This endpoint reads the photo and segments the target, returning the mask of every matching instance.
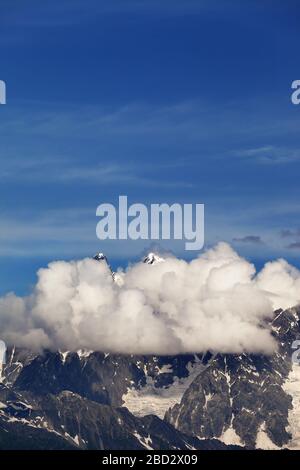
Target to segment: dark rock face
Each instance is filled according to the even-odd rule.
[[[152,378],[155,387],[160,388],[172,384],[175,377],[185,378],[189,376],[188,364],[195,361],[194,355],[156,357],[152,356],[131,356],[104,354],[98,352],[82,353],[69,353],[64,356],[60,353],[45,352],[42,356],[33,357],[31,361],[18,368],[14,375],[10,374],[10,378],[13,382],[14,388],[20,390],[26,390],[39,395],[51,393],[57,394],[64,390],[68,390],[100,403],[115,406],[123,406],[122,397],[130,387],[140,388],[146,385],[147,379]],[[172,373],[160,372],[165,365],[170,365]],[[19,362],[19,358],[14,359]]]
[[[221,355],[213,356],[209,353],[200,355],[164,356],[127,356],[81,351],[74,353],[46,352],[42,355],[35,355],[28,351],[12,349],[7,350],[7,363],[3,370],[0,385],[0,448],[115,449],[221,449],[231,448],[218,441],[227,430],[233,430],[243,446],[254,448],[256,444],[258,432],[263,428],[270,441],[283,448],[291,437],[288,431],[288,414],[292,406],[292,399],[284,390],[284,384],[291,370],[292,343],[299,335],[299,308],[275,312],[272,328],[278,343],[278,352],[270,357],[255,355]],[[135,415],[124,407],[124,398],[129,390],[145,394],[137,400],[153,400],[151,413]],[[165,419],[158,418],[156,408],[162,401],[167,402]],[[164,395],[174,388],[175,395],[169,395]],[[149,399],[148,388],[152,394]]]
[[[207,369],[195,379],[183,396],[181,404],[175,405],[173,412],[169,411],[166,416],[167,421],[174,423],[178,429],[181,429],[189,435],[192,429],[194,434],[202,438],[206,435],[212,437],[221,436],[224,426],[230,426],[231,412],[229,387],[225,374],[212,366]]]
[[[191,436],[187,436],[173,428],[173,426],[155,416],[148,416],[141,419],[134,416],[125,408],[116,408],[91,401],[69,391],[65,391],[55,395],[51,394],[39,396],[34,395],[8,392],[6,396],[6,405],[2,407],[0,415],[0,449],[70,449],[109,450],[176,449],[227,449],[225,445],[217,440],[207,441],[201,441]],[[0,397],[4,398],[4,389]],[[228,448],[236,449],[235,445]]]
[[[71,450],[77,448],[76,447],[63,438],[47,431],[42,429],[35,429],[24,424],[15,422],[11,423],[4,421],[0,418],[0,450]]]
[[[166,419],[184,432],[191,433],[203,438],[219,437],[231,426],[236,433],[247,446],[254,447],[258,431],[261,425],[265,423],[267,434],[275,444],[281,446],[289,441],[290,436],[285,429],[288,424],[287,418],[289,409],[291,405],[291,399],[282,389],[282,380],[275,371],[271,373],[275,375],[270,379],[269,360],[255,357],[220,356],[216,358],[211,366],[198,376],[185,393],[180,404],[176,405],[167,412]]]
[[[165,364],[172,364],[172,372],[177,376],[188,377],[189,373],[187,366],[195,356],[166,357],[162,358],[111,355],[95,352],[62,353],[58,352],[46,352],[42,355],[34,355],[27,351],[12,349],[8,351],[7,363],[3,371],[2,383],[0,383],[0,449],[33,449],[48,448],[67,449],[71,448],[94,449],[184,449],[200,448],[227,449],[225,445],[217,440],[203,441],[174,429],[172,425],[155,416],[140,418],[134,416],[125,408],[120,408],[123,403],[122,397],[130,387],[143,388],[150,376],[157,389],[168,386],[172,380],[167,373],[161,371]]]
[[[204,372],[197,377],[183,395],[181,402],[167,411],[165,419],[183,432],[204,438],[219,437],[231,427],[244,444],[250,447],[255,447],[258,432],[262,427],[271,441],[281,448],[290,441],[291,435],[287,432],[289,411],[292,407],[292,398],[284,391],[283,386],[291,370],[292,343],[299,335],[299,309],[275,312],[275,318],[272,325],[274,335],[278,341],[278,352],[271,357],[252,355],[218,355]]]

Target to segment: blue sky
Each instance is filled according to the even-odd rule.
[[[0,293],[12,290],[25,293],[34,281],[36,269],[54,259],[71,259],[105,251],[114,266],[137,258],[146,248],[145,243],[123,243],[100,242],[96,237],[96,207],[103,202],[116,202],[120,194],[127,194],[130,202],[193,202],[204,203],[206,208],[206,247],[224,239],[233,244],[238,251],[260,265],[266,260],[282,256],[297,265],[300,251],[299,192],[300,144],[299,140],[300,106],[291,105],[291,81],[299,79],[300,7],[298,1],[178,0],[95,0],[15,1],[2,0],[0,23],[0,79],[7,83],[7,105],[0,107]],[[170,244],[169,248],[184,257],[193,256]]]

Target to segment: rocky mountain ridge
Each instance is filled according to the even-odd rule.
[[[7,350],[7,359],[1,373],[0,386],[0,448],[158,449],[222,449],[243,447],[254,448],[282,448],[290,446],[298,432],[294,397],[290,395],[287,385],[293,372],[299,366],[292,363],[292,344],[299,336],[300,307],[276,311],[272,323],[272,333],[278,342],[278,350],[273,356],[220,354],[214,355],[207,351],[202,354],[170,356],[146,356],[120,355],[91,351],[63,352],[46,351],[40,355],[13,347]],[[150,265],[163,260],[152,253],[143,260]],[[106,256],[102,255],[96,260],[107,262]]]

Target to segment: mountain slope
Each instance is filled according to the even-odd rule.
[[[275,311],[271,330],[278,343],[278,351],[272,356],[244,354],[240,355],[222,354],[213,355],[209,352],[172,356],[141,356],[110,354],[92,351],[62,352],[47,351],[39,355],[23,349],[9,348],[6,355],[7,360],[1,372],[0,383],[0,448],[161,449],[176,448],[181,449],[228,448],[229,444],[258,448],[268,448],[299,447],[299,393],[297,387],[297,366],[291,363],[293,341],[299,337],[300,308]],[[151,265],[164,260],[151,252],[143,261]],[[103,253],[94,257],[100,262],[108,262]]]
[[[178,429],[189,434],[207,438],[216,437],[222,439],[227,430],[231,430],[238,438],[240,443],[253,447],[257,445],[258,438],[270,445],[281,447],[287,445],[292,436],[287,430],[289,423],[289,413],[293,406],[291,397],[286,391],[284,385],[287,380],[292,369],[291,357],[292,353],[292,344],[299,334],[299,309],[294,308],[289,310],[276,312],[272,326],[274,335],[277,339],[279,347],[277,352],[272,357],[252,355],[218,355],[212,362],[207,370],[197,377],[185,393],[180,403],[176,405],[167,412],[166,419]]]

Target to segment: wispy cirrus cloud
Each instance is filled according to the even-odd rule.
[[[115,0],[111,1],[101,0],[90,0],[88,5],[81,0],[72,0],[72,2],[65,0],[61,0],[57,3],[48,0],[44,0],[43,5],[37,0],[31,0],[31,7],[19,5],[18,8],[12,8],[11,2],[7,0],[3,0],[1,6],[4,11],[3,22],[7,25],[11,24],[23,27],[52,27],[74,25],[87,21],[94,21],[103,17],[128,13],[132,15],[151,14],[151,13],[162,16],[174,16],[182,14],[200,14],[204,11],[213,11],[217,13],[224,10],[226,6],[221,6],[218,0],[186,0],[183,2],[179,0],[137,0]],[[235,3],[231,0],[227,1],[226,10]]]
[[[133,186],[161,187],[174,188],[172,187],[192,188],[195,184],[180,180],[157,179],[153,173],[153,166],[145,164],[139,167],[131,163],[123,163],[118,162],[109,164],[106,163],[106,159],[102,157],[103,164],[93,163],[89,162],[83,163],[79,163],[71,157],[41,157],[35,158],[18,158],[8,159],[1,165],[0,172],[0,181],[5,182],[13,181],[15,182],[19,181],[31,183],[36,182],[54,182],[57,184],[80,183],[97,184],[101,183],[101,186],[120,183],[129,184]],[[171,166],[166,164],[156,165],[155,170],[163,169],[166,170]],[[174,161],[172,168],[182,166],[184,162],[178,161]]]
[[[108,106],[89,104],[68,106],[62,103],[51,103],[27,102],[25,106],[17,109],[8,108],[6,117],[0,127],[0,136],[17,135],[24,137],[72,137],[80,135],[81,139],[91,139],[95,141],[106,138],[117,138],[121,139],[128,137],[132,139],[147,138],[163,138],[168,141],[176,135],[177,139],[192,139],[196,144],[211,137],[233,137],[241,139],[253,137],[261,139],[264,134],[272,134],[272,139],[280,133],[297,133],[299,128],[300,119],[291,120],[288,115],[282,115],[279,119],[271,117],[272,111],[260,110],[258,115],[247,117],[247,104],[239,102],[223,104],[222,108],[212,105],[207,99],[196,97],[191,100],[176,101],[170,104],[152,104],[148,102],[131,102],[118,106]],[[255,160],[263,159],[285,161],[295,159],[299,154],[298,149],[290,149],[273,145],[265,145],[260,147],[240,148],[232,151],[228,148],[226,156],[231,155]]]
[[[261,164],[279,165],[292,163],[300,161],[300,149],[296,148],[290,148],[278,147],[270,145],[265,146],[235,151],[235,155],[238,157],[245,158]]]

